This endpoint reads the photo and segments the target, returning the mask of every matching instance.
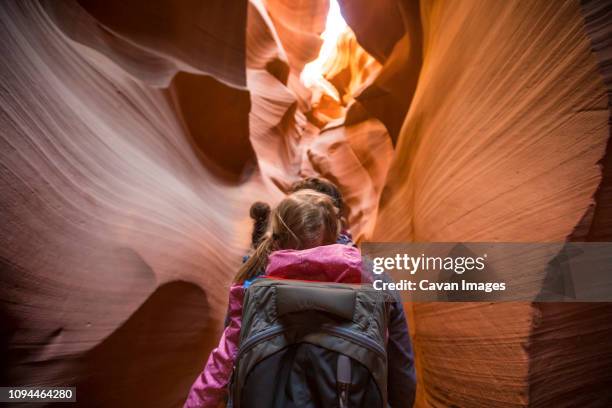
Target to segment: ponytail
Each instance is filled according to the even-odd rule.
[[[270,215],[271,210],[269,204],[262,202],[254,202],[250,208],[250,217],[254,220],[252,235],[251,245],[253,249],[257,248],[264,237],[264,235],[268,227]]]
[[[245,281],[251,279],[256,276],[267,267],[268,258],[274,247],[275,241],[271,235],[266,235],[261,240],[254,252],[245,263],[244,262],[235,277],[233,282],[242,284]]]

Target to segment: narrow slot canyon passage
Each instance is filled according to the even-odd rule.
[[[303,0],[159,0],[152,4],[143,0],[30,0],[1,2],[0,179],[1,385],[77,386],[80,407],[180,407],[221,333],[228,304],[227,290],[249,247],[252,224],[248,210],[254,201],[277,204],[295,181],[311,176],[324,176],[339,187],[347,207],[347,220],[355,242],[612,242],[612,158],[610,139],[611,30],[612,10],[608,1],[573,1]],[[612,407],[611,303],[430,303],[405,304],[417,367],[416,407]]]

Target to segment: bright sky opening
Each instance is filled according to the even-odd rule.
[[[338,93],[336,89],[323,78],[323,69],[327,60],[331,58],[334,54],[338,40],[341,34],[347,29],[347,25],[341,14],[339,5],[336,0],[330,0],[330,4],[329,11],[327,16],[325,29],[321,35],[323,42],[319,55],[316,59],[305,65],[301,75],[302,82],[308,87],[312,87],[318,85],[324,88],[330,95],[339,100]]]

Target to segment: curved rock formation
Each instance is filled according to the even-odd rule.
[[[84,387],[78,398],[83,406],[147,405],[158,393],[134,392],[139,384],[161,384],[159,406],[178,406],[218,333],[226,303],[225,288],[238,264],[249,235],[248,208],[252,199],[269,199],[280,192],[267,193],[253,174],[239,183],[217,171],[216,163],[201,159],[181,113],[167,88],[160,88],[148,81],[166,75],[172,59],[153,59],[164,62],[141,72],[143,52],[132,55],[114,53],[114,46],[123,50],[138,46],[119,37],[89,37],[101,50],[72,38],[54,21],[58,14],[48,6],[71,5],[75,33],[101,34],[97,22],[74,3],[15,2],[2,4],[1,21],[3,59],[0,71],[3,75],[1,156],[2,280],[2,356],[10,361],[2,365],[2,384],[64,385],[68,383]],[[227,125],[240,122],[228,112],[241,106],[219,104],[225,85],[215,82],[218,92],[216,101],[201,99],[201,107],[217,111],[216,124],[224,112]],[[226,160],[243,157],[245,151],[212,150],[205,153],[227,155]],[[100,397],[108,383],[108,373],[114,373],[115,396]],[[191,72],[178,75],[199,75],[200,81],[212,81],[208,76]],[[219,133],[217,146],[230,139]],[[243,119],[248,125],[248,108]],[[248,140],[248,132],[239,135]]]
[[[421,2],[424,54],[419,81],[396,146],[394,161],[389,173],[373,238],[403,241],[550,242],[566,240],[594,203],[593,197],[602,181],[600,164],[609,136],[607,94],[577,2],[552,3],[542,2],[518,4],[459,3]],[[602,373],[611,367],[612,357],[603,339],[612,335],[612,325],[601,320],[611,311],[609,305],[499,304],[416,304],[411,307],[420,378],[419,405],[432,406],[606,406],[612,397],[603,383],[611,381],[609,377],[579,373]]]
[[[318,54],[328,2],[276,0],[181,2],[62,1],[2,2],[0,13],[2,91],[0,95],[0,193],[1,335],[2,385],[77,385],[80,406],[178,406],[221,331],[227,288],[248,246],[250,230],[249,205],[256,200],[278,201],[291,183],[305,175],[324,175],[338,184],[349,207],[348,217],[356,240],[413,241],[520,241],[611,240],[610,185],[610,80],[609,63],[610,9],[605,2],[499,2],[377,1],[339,1],[359,45],[348,33],[338,59],[329,65],[328,78],[343,97],[340,105],[313,103],[315,93],[300,82],[300,70]],[[606,406],[610,401],[610,305],[431,303],[408,305],[419,373],[418,407]]]
[[[360,44],[383,64],[381,71],[372,84],[356,96],[362,107],[371,115],[383,121],[395,145],[401,127],[414,95],[422,65],[424,41],[421,19],[421,6],[418,1],[407,1],[403,2],[391,0],[382,1],[380,7],[375,8],[367,7],[366,1],[340,2]],[[355,120],[349,111],[347,120],[351,121]]]

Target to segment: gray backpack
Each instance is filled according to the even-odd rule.
[[[234,408],[274,408],[355,407],[387,407],[387,359],[385,345],[387,326],[387,313],[384,294],[366,286],[331,283],[261,278],[255,281],[245,292],[239,349],[230,386],[230,406]]]

